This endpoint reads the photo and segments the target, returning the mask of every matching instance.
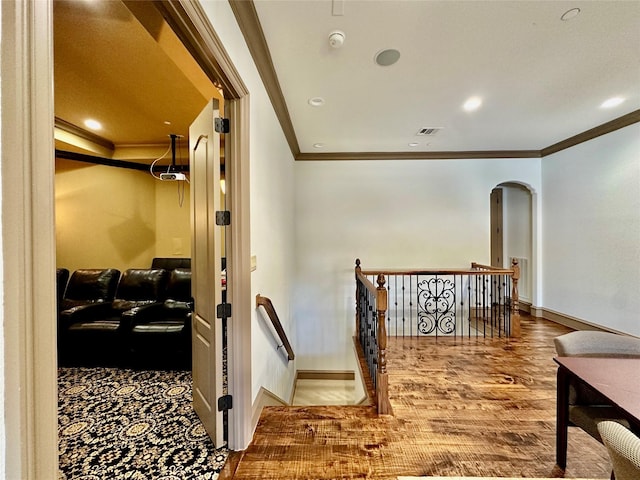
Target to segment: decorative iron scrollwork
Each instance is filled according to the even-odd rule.
[[[456,327],[455,308],[456,297],[455,290],[455,283],[450,279],[435,276],[418,281],[418,329],[420,333],[425,334],[439,333],[446,334],[450,334],[454,332]]]

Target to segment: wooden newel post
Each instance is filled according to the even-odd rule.
[[[516,337],[520,337],[521,333],[520,325],[519,304],[519,299],[518,284],[520,276],[520,269],[517,258],[513,258],[511,267],[514,272],[512,276],[511,308],[512,309],[511,316],[511,336]]]
[[[391,414],[391,408],[388,396],[388,379],[386,359],[387,338],[386,325],[387,295],[387,289],[383,286],[386,282],[385,278],[383,274],[379,274],[377,278],[377,296],[376,300],[377,314],[377,330],[378,352],[377,385],[377,406],[378,414]]]

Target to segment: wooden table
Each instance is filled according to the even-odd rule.
[[[557,374],[557,419],[556,460],[559,467],[566,469],[567,440],[569,407],[569,385],[572,380],[587,385],[607,399],[611,405],[617,409],[621,418],[627,419],[634,430],[640,431],[640,358],[607,358],[585,357],[556,357],[555,361],[559,366]]]

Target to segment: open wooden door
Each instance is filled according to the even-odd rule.
[[[510,265],[504,265],[503,252],[503,189],[498,187],[491,190],[490,201],[490,222],[491,262],[491,266],[499,268],[510,268]]]
[[[218,400],[223,394],[222,341],[222,322],[217,317],[216,307],[222,303],[221,275],[222,237],[222,227],[216,225],[216,211],[220,209],[220,134],[216,133],[214,127],[214,119],[220,117],[218,99],[212,99],[189,128],[192,249],[192,290],[195,301],[195,307],[192,322],[193,380],[193,401],[195,410],[216,447],[220,448],[224,444],[223,412],[218,409]]]

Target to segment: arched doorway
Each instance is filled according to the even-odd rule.
[[[492,190],[490,198],[491,204],[491,261],[493,266],[505,268],[510,268],[513,259],[517,259],[521,270],[521,274],[519,286],[520,300],[529,304],[534,304],[534,290],[533,275],[535,263],[535,247],[534,196],[529,186],[514,182],[502,182]]]

